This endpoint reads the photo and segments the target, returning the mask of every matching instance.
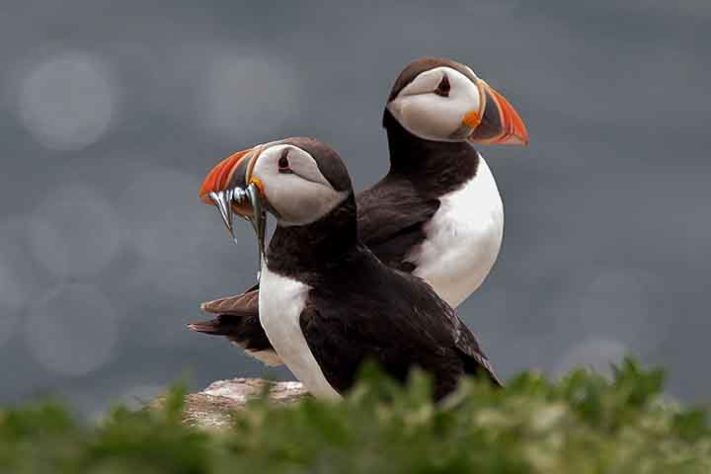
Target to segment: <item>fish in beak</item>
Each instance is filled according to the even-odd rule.
[[[251,171],[264,146],[259,146],[237,152],[218,163],[208,174],[202,184],[199,192],[200,198],[204,203],[215,205],[233,241],[237,243],[234,231],[234,215],[240,216],[250,222],[257,236],[259,252],[259,266],[265,257],[266,211],[264,207],[262,184],[258,179],[251,177]]]
[[[469,140],[474,143],[483,144],[510,145],[527,145],[529,140],[527,129],[519,114],[506,98],[483,80],[479,79],[476,84],[479,89],[481,98],[479,110],[472,110],[464,116],[462,124],[470,130]]]

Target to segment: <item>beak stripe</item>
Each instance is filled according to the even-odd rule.
[[[229,181],[234,170],[241,160],[251,149],[237,152],[219,162],[208,174],[204,180],[199,191],[199,195],[202,201],[207,204],[214,204],[210,197],[210,193],[215,192],[224,191],[226,186]]]
[[[473,121],[470,116],[473,112],[468,113],[462,122],[473,129],[469,140],[475,143],[499,145],[528,145],[528,133],[525,125],[518,113],[506,98],[481,79],[477,84],[482,92],[482,104],[485,108],[480,116],[480,123],[474,127],[469,126]]]
[[[500,144],[528,144],[528,132],[522,119],[509,102],[499,93],[492,88],[491,90],[496,99],[497,105],[501,113],[503,129],[501,137],[498,139]]]
[[[251,183],[251,178],[254,167],[257,161],[257,158],[260,154],[264,147],[260,145],[260,146],[256,147],[250,150],[254,152],[250,158],[249,156],[249,161],[246,168],[245,175],[245,179],[247,183]]]

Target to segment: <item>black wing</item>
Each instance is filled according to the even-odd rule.
[[[410,273],[415,265],[403,261],[410,250],[424,240],[425,236],[423,226],[432,217],[439,207],[439,200],[425,197],[418,193],[412,182],[403,178],[388,175],[377,184],[357,195],[358,227],[360,239],[385,265]]]
[[[477,338],[461,319],[455,310],[440,298],[438,297],[439,303],[451,325],[454,336],[454,340],[455,346],[462,356],[465,364],[464,369],[467,374],[478,376],[484,376],[488,378],[497,386],[504,386],[496,374],[491,363],[481,348]]]
[[[435,383],[435,398],[440,399],[454,389],[462,375],[467,374],[486,377],[496,384],[500,384],[488,360],[482,351],[475,337],[458,317],[453,309],[440,299],[428,285],[415,277],[391,270],[379,263],[371,256],[370,267],[344,278],[335,278],[328,283],[341,282],[328,287],[328,294],[319,288],[312,289],[306,307],[302,313],[300,323],[309,346],[329,382],[337,391],[342,392],[351,387],[359,367],[364,360],[373,359],[388,373],[396,379],[403,381],[413,366],[417,366],[433,375]],[[379,265],[379,271],[371,271]]]
[[[238,295],[225,297],[202,303],[200,307],[203,311],[213,314],[222,314],[246,317],[247,316],[258,315],[258,307],[259,285],[257,284],[249,289]]]

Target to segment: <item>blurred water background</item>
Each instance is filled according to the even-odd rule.
[[[424,55],[448,56],[466,63],[511,100],[527,121],[532,141],[527,149],[483,148],[505,200],[506,236],[499,262],[482,289],[461,307],[461,314],[479,335],[494,364],[505,377],[524,368],[538,368],[554,376],[581,362],[606,370],[627,353],[670,369],[670,395],[690,401],[708,401],[711,382],[706,361],[711,359],[709,303],[711,261],[710,146],[711,3],[705,0],[546,1],[376,2],[279,2],[209,1],[9,0],[0,11],[0,136],[0,403],[54,394],[90,416],[100,414],[111,400],[145,400],[186,373],[193,388],[237,374],[289,378],[286,370],[268,371],[221,340],[188,332],[184,323],[199,318],[198,302],[238,291],[253,283],[257,256],[250,229],[243,225],[241,246],[232,246],[215,211],[200,203],[196,194],[202,177],[216,161],[238,149],[283,136],[312,135],[331,143],[345,158],[358,189],[373,183],[387,171],[386,140],[379,121],[390,84],[406,62]]]

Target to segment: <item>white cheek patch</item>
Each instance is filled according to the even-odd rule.
[[[472,110],[480,110],[480,97],[478,87],[468,78],[461,73],[449,67],[439,67],[423,73],[401,91],[395,99],[388,104],[388,108],[402,126],[410,132],[421,138],[442,141],[450,141],[454,135],[461,127],[465,115]],[[433,93],[445,73],[450,83],[449,95],[445,97]]]
[[[322,174],[316,162],[310,154],[295,146],[286,144],[273,146],[262,152],[257,161],[251,175],[258,178],[262,181],[266,198],[278,214],[279,223],[283,225],[303,225],[315,222],[332,210],[346,198],[349,193],[336,191]],[[288,149],[288,158],[290,173],[280,172],[278,162],[282,156],[285,149]]]
[[[315,222],[332,210],[346,198],[347,192],[339,192],[328,186],[307,180],[295,174],[281,174],[274,183],[265,185],[265,193],[268,200],[279,213],[279,222],[283,225],[303,225]]]
[[[462,118],[466,112],[461,113],[462,107],[456,107],[451,99],[438,96],[434,94],[422,94],[424,95],[408,96],[391,102],[391,112],[408,131],[421,138],[432,140],[446,140],[461,126]]]

